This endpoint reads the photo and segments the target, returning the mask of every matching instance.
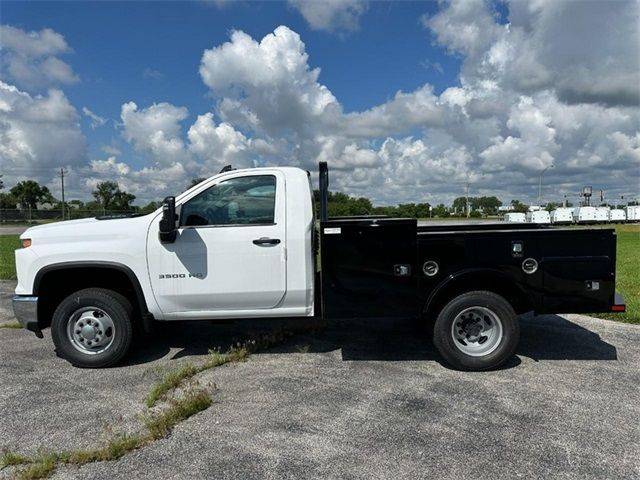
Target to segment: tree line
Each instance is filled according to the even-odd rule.
[[[446,206],[442,203],[432,206],[429,202],[417,203],[402,203],[395,206],[374,206],[368,198],[362,197],[353,197],[340,192],[329,192],[328,199],[328,213],[330,217],[340,216],[383,215],[393,217],[416,218],[425,218],[434,217],[445,218],[453,216],[466,216],[467,197],[457,197],[451,206]],[[484,197],[469,197],[470,217],[479,217],[498,214],[498,208],[503,204],[496,196]],[[314,189],[315,202],[319,204],[319,191]],[[525,210],[529,207],[516,200],[514,201]]]
[[[87,210],[99,212],[114,211],[130,212],[143,211],[152,211],[159,207],[159,202],[151,202],[143,207],[133,206],[136,196],[121,189],[115,181],[105,181],[97,184],[92,194],[94,201],[85,202],[78,200],[65,201],[65,209]],[[37,210],[39,206],[50,205],[49,209],[62,209],[62,202],[54,197],[48,188],[32,180],[25,180],[17,183],[7,192],[2,192],[4,185],[0,179],[0,209],[15,209],[19,207],[23,209]]]
[[[374,206],[369,198],[351,196],[341,192],[329,192],[328,201],[328,212],[330,217],[345,216],[382,215],[393,217],[420,218],[438,217],[445,218],[453,216],[464,217],[469,209],[469,217],[496,216],[502,203],[496,196],[466,197],[457,197],[449,207],[442,203],[433,206],[429,202],[415,203],[403,203],[393,206]],[[79,200],[72,200],[65,202],[65,209],[84,210],[106,213],[108,211],[131,212],[152,212],[161,205],[161,201],[152,201],[143,206],[134,205],[137,196],[121,189],[115,181],[104,181],[97,184],[92,192],[93,200],[86,202]],[[16,184],[7,192],[2,192],[4,185],[0,177],[0,209],[11,209],[19,208],[35,210],[44,204],[50,204],[49,209],[62,209],[62,202],[54,197],[47,187],[32,180],[25,180]],[[530,206],[514,198],[510,203],[514,212],[526,212]],[[194,178],[186,188],[190,188],[202,182],[206,178]],[[564,205],[550,202],[545,207],[548,211]],[[319,190],[314,190],[315,201],[319,204]],[[565,206],[571,206],[570,202]]]

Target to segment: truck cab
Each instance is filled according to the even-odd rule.
[[[315,271],[312,241],[314,225],[313,207],[308,174],[298,168],[258,168],[226,172],[203,183],[175,199],[177,226],[172,242],[158,241],[161,215],[157,213],[151,221],[146,239],[146,252],[149,279],[154,301],[154,317],[165,320],[186,319],[241,318],[260,316],[312,316],[314,304],[313,286]]]

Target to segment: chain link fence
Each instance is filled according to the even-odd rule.
[[[43,223],[63,220],[63,214],[61,210],[47,209],[48,210],[28,209],[0,209],[0,223],[6,224],[9,223]],[[105,210],[107,211],[99,210],[69,209],[64,212],[64,220],[85,218],[89,218],[99,216],[118,216],[130,214],[136,212],[129,210]]]

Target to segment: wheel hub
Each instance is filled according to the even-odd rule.
[[[96,354],[104,351],[112,345],[114,337],[114,323],[110,316],[103,310],[97,307],[85,307],[78,310],[69,318],[67,331],[69,340],[75,349],[85,354]]]
[[[92,340],[96,337],[97,333],[97,329],[94,327],[90,325],[85,325],[81,330],[81,335],[84,339],[88,340]]]
[[[465,309],[456,317],[453,323],[451,332],[454,343],[458,349],[470,356],[482,356],[487,355],[497,348],[502,338],[503,327],[500,319],[497,314],[488,308],[479,306]]]

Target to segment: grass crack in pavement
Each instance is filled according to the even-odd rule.
[[[186,384],[199,373],[225,364],[245,361],[254,352],[269,348],[300,332],[279,330],[235,345],[223,353],[217,350],[210,350],[205,361],[199,364],[188,363],[168,373],[154,386],[145,399],[145,403],[148,409],[155,407],[160,400],[165,400],[171,392],[176,392],[179,387],[185,386],[180,398],[172,398],[166,402],[169,406],[150,413],[143,420],[146,432],[138,434],[126,434],[114,436],[103,446],[92,449],[85,449],[57,452],[44,452],[31,457],[8,451],[3,452],[0,462],[0,470],[9,466],[25,465],[27,467],[16,472],[13,478],[27,480],[45,478],[53,474],[58,466],[65,464],[78,465],[118,459],[130,452],[148,445],[154,441],[167,437],[178,424],[192,416],[207,409],[213,402],[209,389],[198,382]]]

